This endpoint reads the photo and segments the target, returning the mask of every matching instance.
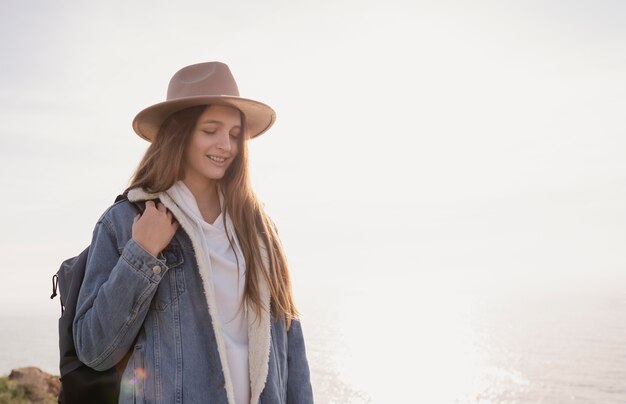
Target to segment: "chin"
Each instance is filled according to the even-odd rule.
[[[209,173],[205,174],[205,178],[208,180],[216,181],[220,180],[224,177],[225,173],[225,171],[223,172],[217,172]]]

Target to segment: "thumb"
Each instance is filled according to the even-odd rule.
[[[138,220],[140,216],[140,214],[136,214],[133,220],[133,223],[136,223]]]

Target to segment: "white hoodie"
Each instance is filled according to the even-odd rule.
[[[208,257],[210,274],[200,274],[204,277],[211,277],[213,281],[216,306],[226,350],[227,359],[234,390],[235,400],[237,404],[250,402],[250,380],[248,360],[248,328],[247,313],[242,304],[245,284],[245,262],[231,222],[226,212],[222,212],[212,225],[204,221],[193,194],[182,181],[178,181],[166,192],[194,224],[197,238],[202,241],[203,251],[195,252]],[[229,242],[224,225],[224,217],[226,217],[226,228],[233,241],[234,251]],[[221,208],[223,208],[223,196],[220,191],[219,195]]]

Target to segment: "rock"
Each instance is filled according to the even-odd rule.
[[[58,376],[51,375],[35,367],[26,367],[12,370],[8,378],[17,388],[24,391],[26,396],[31,403],[37,403],[50,402],[51,398],[57,398],[60,390],[60,381]]]

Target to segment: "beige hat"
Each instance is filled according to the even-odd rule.
[[[208,104],[217,104],[231,106],[240,110],[245,117],[247,135],[251,138],[258,136],[270,128],[274,122],[276,117],[274,110],[266,104],[256,101],[239,97],[238,87],[227,65],[220,62],[208,62],[191,65],[183,68],[174,74],[169,84],[166,101],[151,106],[139,112],[132,122],[133,128],[138,135],[150,142],[154,139],[162,123],[174,112],[190,107]]]

